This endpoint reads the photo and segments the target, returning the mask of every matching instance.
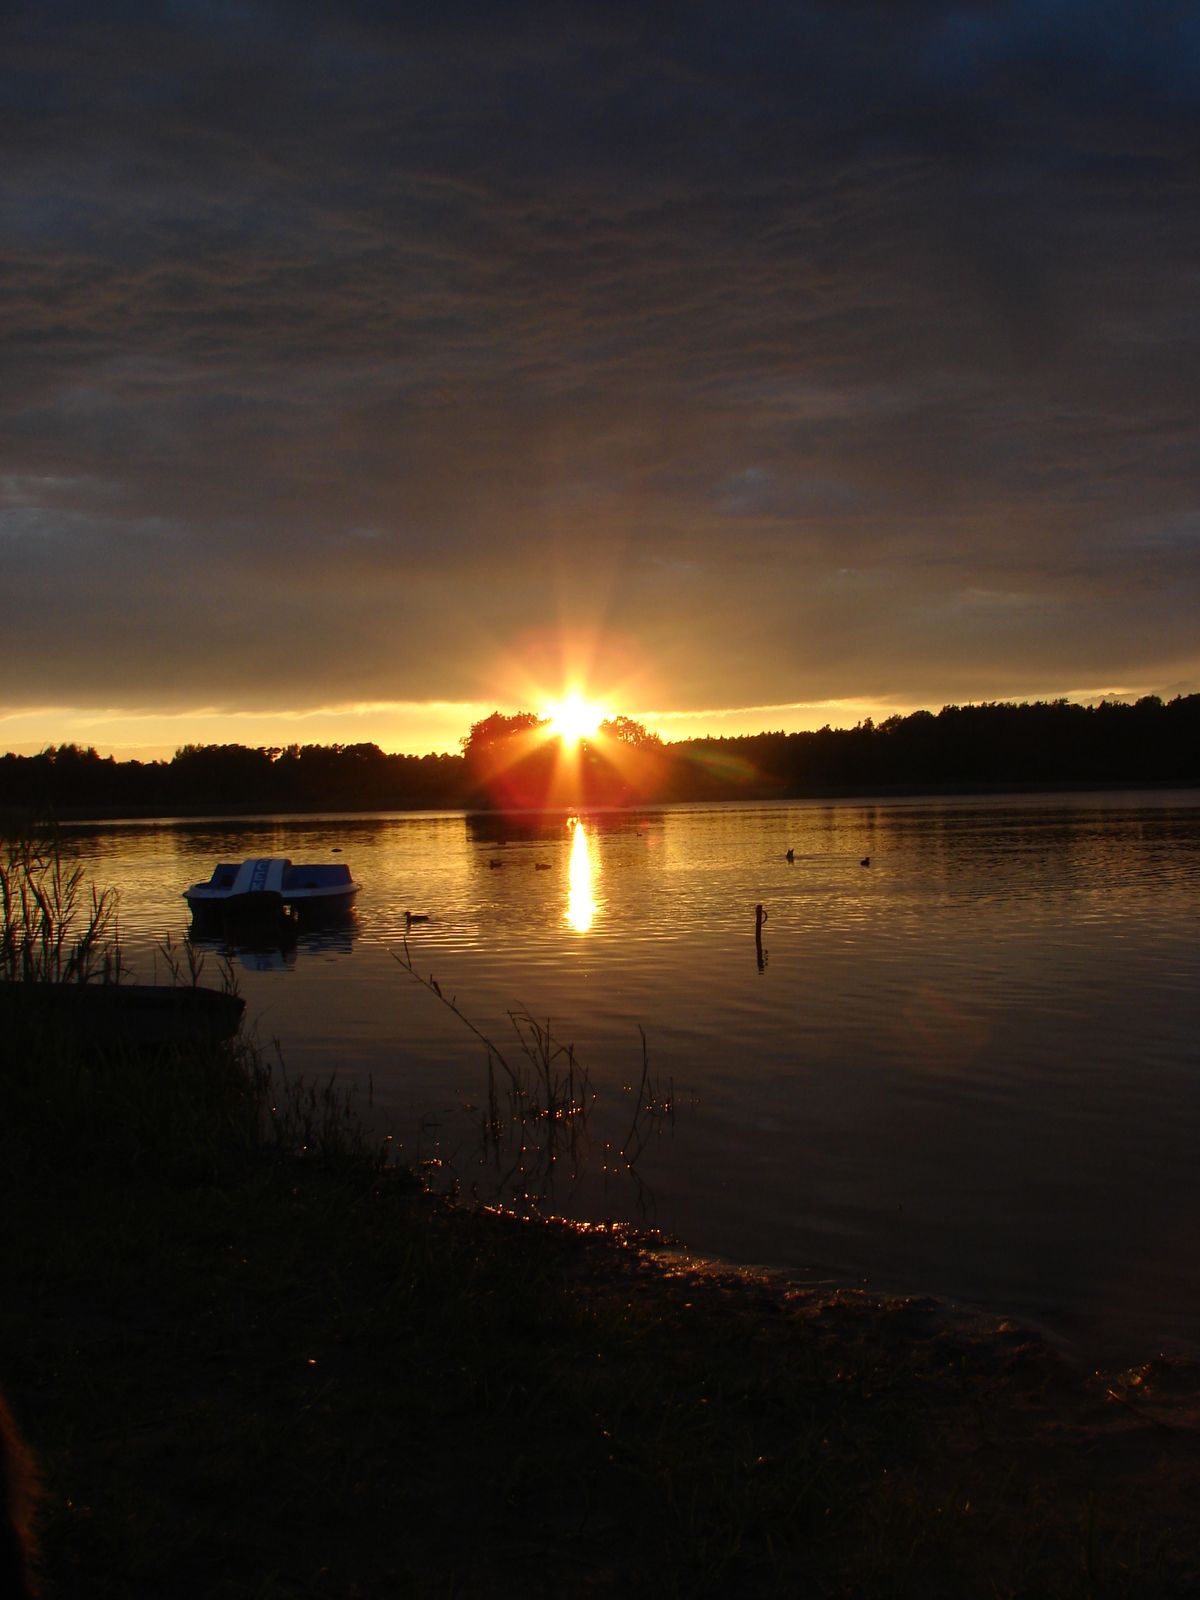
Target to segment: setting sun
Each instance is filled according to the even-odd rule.
[[[550,719],[550,732],[568,744],[575,744],[594,735],[608,714],[605,708],[573,691],[560,701],[547,702],[542,714]]]

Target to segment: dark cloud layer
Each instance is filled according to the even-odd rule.
[[[4,704],[300,706],[346,700],[488,699],[488,673],[511,639],[551,618],[610,626],[652,661],[664,706],[715,706],[843,697],[913,703],[1093,687],[1197,685],[1197,661],[1200,27],[1193,5],[796,5],[194,5],[35,6],[8,12],[2,56],[0,494]]]

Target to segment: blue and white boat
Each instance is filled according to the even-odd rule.
[[[352,879],[349,864],[339,863],[295,865],[288,858],[252,858],[239,863],[218,863],[209,882],[192,885],[183,894],[195,918],[218,913],[242,916],[298,915],[311,914],[326,917],[346,914],[351,910],[360,886]]]

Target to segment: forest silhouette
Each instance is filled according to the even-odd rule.
[[[531,712],[486,717],[462,739],[462,754],[392,755],[369,743],[251,748],[236,744],[185,745],[168,761],[120,761],[74,744],[0,757],[0,808],[11,815],[171,815],[326,810],[499,809],[530,806],[590,806],[698,801],[1104,787],[1200,785],[1200,694],[1083,706],[1063,701],[953,705],[840,729],[692,739],[666,744],[629,717],[614,717],[591,738],[571,747],[546,735],[547,724]]]

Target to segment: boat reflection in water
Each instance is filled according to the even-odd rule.
[[[343,917],[320,921],[280,916],[272,920],[270,927],[228,927],[221,934],[190,929],[186,938],[193,949],[236,963],[249,972],[283,971],[294,969],[299,954],[340,953],[348,956],[352,951],[358,923]]]
[[[594,890],[594,874],[586,829],[581,819],[572,816],[568,822],[573,831],[568,876],[569,887],[565,920],[572,929],[582,933],[590,930],[596,915],[596,900]]]

